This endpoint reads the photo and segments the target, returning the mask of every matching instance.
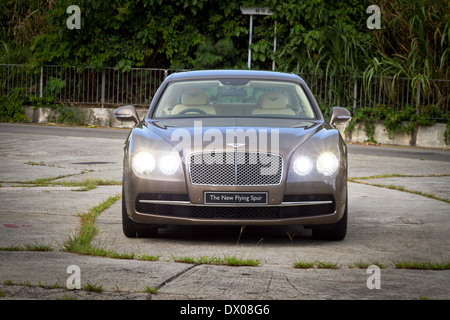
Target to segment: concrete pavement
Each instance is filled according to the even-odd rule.
[[[161,230],[159,237],[152,239],[127,239],[121,232],[120,201],[101,213],[95,222],[99,232],[93,242],[95,246],[118,252],[160,256],[158,261],[123,260],[79,255],[62,251],[64,241],[78,231],[80,214],[121,191],[120,185],[99,186],[90,191],[75,191],[78,187],[55,185],[36,186],[39,178],[54,182],[81,181],[87,178],[121,181],[122,146],[126,130],[115,131],[87,129],[81,134],[61,135],[62,130],[45,128],[45,134],[22,134],[21,128],[12,125],[10,131],[0,129],[0,248],[38,244],[51,245],[53,252],[0,251],[0,291],[5,293],[4,299],[57,299],[66,294],[79,299],[275,299],[415,299],[422,297],[448,299],[450,295],[450,271],[412,270],[398,270],[393,263],[399,261],[416,261],[449,262],[450,207],[448,203],[412,193],[357,183],[349,183],[349,231],[346,239],[341,242],[312,241],[310,231],[299,227],[245,227],[216,227],[212,228],[172,226]],[[450,199],[450,167],[447,159],[448,151],[431,150],[394,148],[398,155],[394,158],[387,153],[377,155],[377,147],[349,145],[349,177],[363,177],[386,174],[412,175],[413,177],[388,177],[358,181],[371,184],[397,186],[408,190],[431,194],[443,199]],[[211,265],[193,265],[174,262],[174,257],[187,256],[193,257],[226,255],[258,260],[262,263],[257,267],[235,267]],[[103,287],[103,293],[94,293],[83,290],[68,291],[64,287],[68,277],[67,268],[70,264],[80,266],[82,283],[97,283]],[[387,269],[381,269],[381,289],[368,290],[366,283],[369,276],[365,269],[349,268],[357,262],[377,262],[385,265]],[[293,263],[300,260],[334,262],[338,269],[293,269]],[[146,287],[158,288],[157,294],[143,293]],[[62,288],[55,289],[41,288],[39,284],[50,286],[56,283]],[[6,285],[6,280],[18,285]]]

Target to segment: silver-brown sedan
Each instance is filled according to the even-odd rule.
[[[307,84],[297,75],[276,72],[233,70],[177,72],[166,78],[154,96],[145,118],[141,120],[133,106],[116,108],[115,117],[122,121],[134,121],[135,125],[124,144],[122,215],[123,231],[127,237],[156,236],[159,227],[171,224],[200,225],[300,225],[311,228],[315,239],[342,240],[347,234],[347,147],[334,123],[350,119],[350,114],[346,108],[333,107],[328,123],[324,118]]]

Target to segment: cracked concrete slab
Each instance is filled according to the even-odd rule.
[[[60,180],[73,181],[81,180],[88,177],[108,179],[121,181],[121,175],[122,155],[123,140],[118,139],[94,138],[42,135],[28,135],[8,133],[1,133],[0,150],[0,182],[27,181],[45,178],[55,178],[61,176],[68,176]]]
[[[99,231],[95,241],[98,246],[121,251],[151,254],[169,260],[173,257],[236,256],[245,259],[258,259],[264,264],[284,266],[291,266],[297,260],[312,261],[316,260],[336,262],[344,266],[361,261],[377,261],[392,265],[395,261],[404,260],[450,260],[450,242],[446,240],[450,230],[448,204],[421,196],[409,193],[353,183],[349,183],[349,224],[347,238],[341,242],[327,242],[312,240],[310,231],[298,226],[246,227],[241,231],[241,227],[183,226],[171,226],[161,230],[157,238],[141,239],[128,239],[121,233],[121,204],[118,202],[103,212],[96,221]]]
[[[0,252],[0,280],[3,285],[6,280],[10,280],[17,284],[27,283],[28,286],[36,287],[40,285],[51,286],[56,284],[64,289],[67,281],[71,274],[67,272],[67,268],[72,265],[80,267],[80,275],[82,287],[88,283],[99,286],[108,295],[115,292],[130,293],[143,293],[146,287],[157,287],[164,282],[191,267],[190,265],[175,263],[138,261],[134,260],[113,259],[85,256],[63,252]],[[27,298],[42,298],[43,292],[29,289]]]
[[[403,270],[395,269],[393,263],[400,260],[444,262],[450,260],[449,223],[449,204],[410,193],[349,182],[349,229],[347,238],[341,242],[314,241],[311,237],[311,232],[298,226],[286,227],[229,227],[169,226],[155,239],[128,239],[122,234],[120,200],[102,213],[95,222],[99,232],[92,244],[99,247],[127,253],[161,255],[159,261],[122,260],[78,255],[61,251],[63,240],[76,231],[79,225],[78,213],[84,212],[108,198],[121,192],[121,186],[103,186],[89,191],[81,192],[56,186],[36,187],[16,186],[10,182],[70,175],[60,180],[70,181],[94,178],[121,180],[123,133],[117,139],[117,131],[101,130],[101,134],[83,128],[79,135],[74,127],[66,131],[76,136],[61,136],[64,130],[60,127],[54,135],[50,127],[41,135],[0,132],[0,247],[38,243],[52,245],[54,252],[16,252],[0,251],[0,290],[7,293],[5,299],[59,299],[60,294],[72,294],[79,299],[250,299],[417,299],[421,297],[449,299],[449,271]],[[430,156],[415,158],[352,153],[349,156],[349,177],[356,177],[395,173],[415,175],[448,174],[448,162],[443,152],[437,162]],[[172,262],[174,256],[207,257],[224,255],[261,260],[260,267],[235,267],[206,265],[197,266]],[[49,285],[58,282],[64,284],[68,277],[67,267],[72,264],[80,266],[83,285],[89,281],[103,286],[104,292],[99,294],[63,289],[45,289],[39,287],[39,282]],[[418,190],[446,191],[450,183],[448,177],[380,180],[380,183],[399,183],[405,181]],[[369,290],[365,284],[369,276],[364,269],[349,269],[348,264],[376,261],[388,266],[381,270],[381,290]],[[292,263],[298,260],[335,262],[340,266],[333,270],[312,269],[304,270],[293,269]],[[140,292],[144,286],[159,287],[158,293],[154,295]],[[20,285],[10,286],[4,284],[4,280],[10,280]],[[358,146],[352,146],[352,150],[358,150]]]
[[[409,270],[405,272],[397,270],[381,270],[380,290],[368,289],[367,284],[368,275],[365,269],[343,269],[337,270],[315,269],[295,269],[266,266],[260,268],[242,267],[235,268],[222,266],[201,265],[186,272],[184,276],[179,278],[163,287],[152,299],[171,299],[169,298],[196,300],[220,299],[229,300],[268,300],[279,299],[292,300],[331,299],[335,300],[344,299],[418,299],[422,297],[434,297],[438,299],[448,299],[450,291],[442,286],[442,282],[449,276],[450,272],[422,271]]]
[[[20,246],[37,244],[49,245],[56,249],[61,249],[63,241],[75,233],[80,224],[79,214],[86,212],[91,208],[106,200],[112,195],[121,193],[121,186],[104,186],[85,192],[71,191],[75,188],[47,187],[43,188],[39,187],[6,187],[0,188],[0,247]]]
[[[444,161],[422,160],[406,158],[395,158],[384,156],[357,154],[348,154],[348,160],[349,166],[348,177],[352,178],[359,177],[366,177],[378,175],[389,174],[418,175],[431,175],[450,174],[450,169],[449,162]]]
[[[403,188],[406,190],[425,193],[433,195],[440,198],[450,200],[450,176],[424,176],[420,177],[389,177],[377,179],[357,180],[365,183],[372,184],[376,184],[384,186],[391,186]]]
[[[397,300],[426,298],[441,299],[449,299],[450,290],[447,284],[450,271],[428,271],[385,269],[380,269],[380,289],[368,289],[367,282],[369,276],[365,269],[297,269],[266,265],[259,267],[233,267],[210,265],[193,265],[169,262],[154,262],[81,256],[59,252],[38,253],[34,252],[0,252],[1,278],[3,284],[0,289],[11,298],[32,299],[60,299],[65,295],[77,299],[99,299],[198,300],[282,300],[363,299],[392,299]],[[69,265],[76,265],[80,267],[82,284],[90,283],[102,288],[102,293],[94,293],[83,290],[69,290],[64,288],[70,273],[66,272]],[[143,292],[147,286],[159,288],[156,294],[147,294]],[[5,285],[4,280],[13,280],[16,285]],[[59,287],[55,289],[41,288],[54,285]],[[5,262],[16,267],[5,268]]]

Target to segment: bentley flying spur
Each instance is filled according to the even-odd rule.
[[[115,110],[115,117],[121,121],[134,121],[134,126],[124,144],[122,214],[123,233],[128,237],[154,237],[161,227],[174,224],[193,225],[254,225],[264,226],[287,225],[299,225],[312,229],[313,238],[325,240],[343,240],[347,231],[347,147],[335,124],[350,119],[350,113],[346,108],[332,107],[329,120],[324,118],[308,85],[298,75],[269,71],[235,70],[211,70],[174,73],[165,79],[153,97],[145,117],[141,120],[134,106],[122,106]]]

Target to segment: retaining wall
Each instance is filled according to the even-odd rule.
[[[392,139],[389,138],[387,131],[382,122],[377,122],[375,125],[374,139],[381,144],[391,145],[412,146],[435,148],[450,148],[450,145],[445,144],[444,134],[446,129],[446,124],[438,123],[431,126],[419,126],[411,136],[405,133],[398,133],[394,134]],[[125,122],[119,121],[114,118],[114,109],[104,108],[81,108],[80,110],[84,113],[85,125],[92,126],[122,128],[133,128],[133,122]],[[50,119],[57,117],[57,112],[49,108],[42,108],[26,107],[25,111],[30,122],[37,123],[48,123]],[[356,143],[363,143],[369,139],[362,124],[357,125],[352,132],[345,132],[348,122],[342,123],[337,126],[346,141]],[[141,119],[145,117],[147,109],[138,108],[137,111]]]

